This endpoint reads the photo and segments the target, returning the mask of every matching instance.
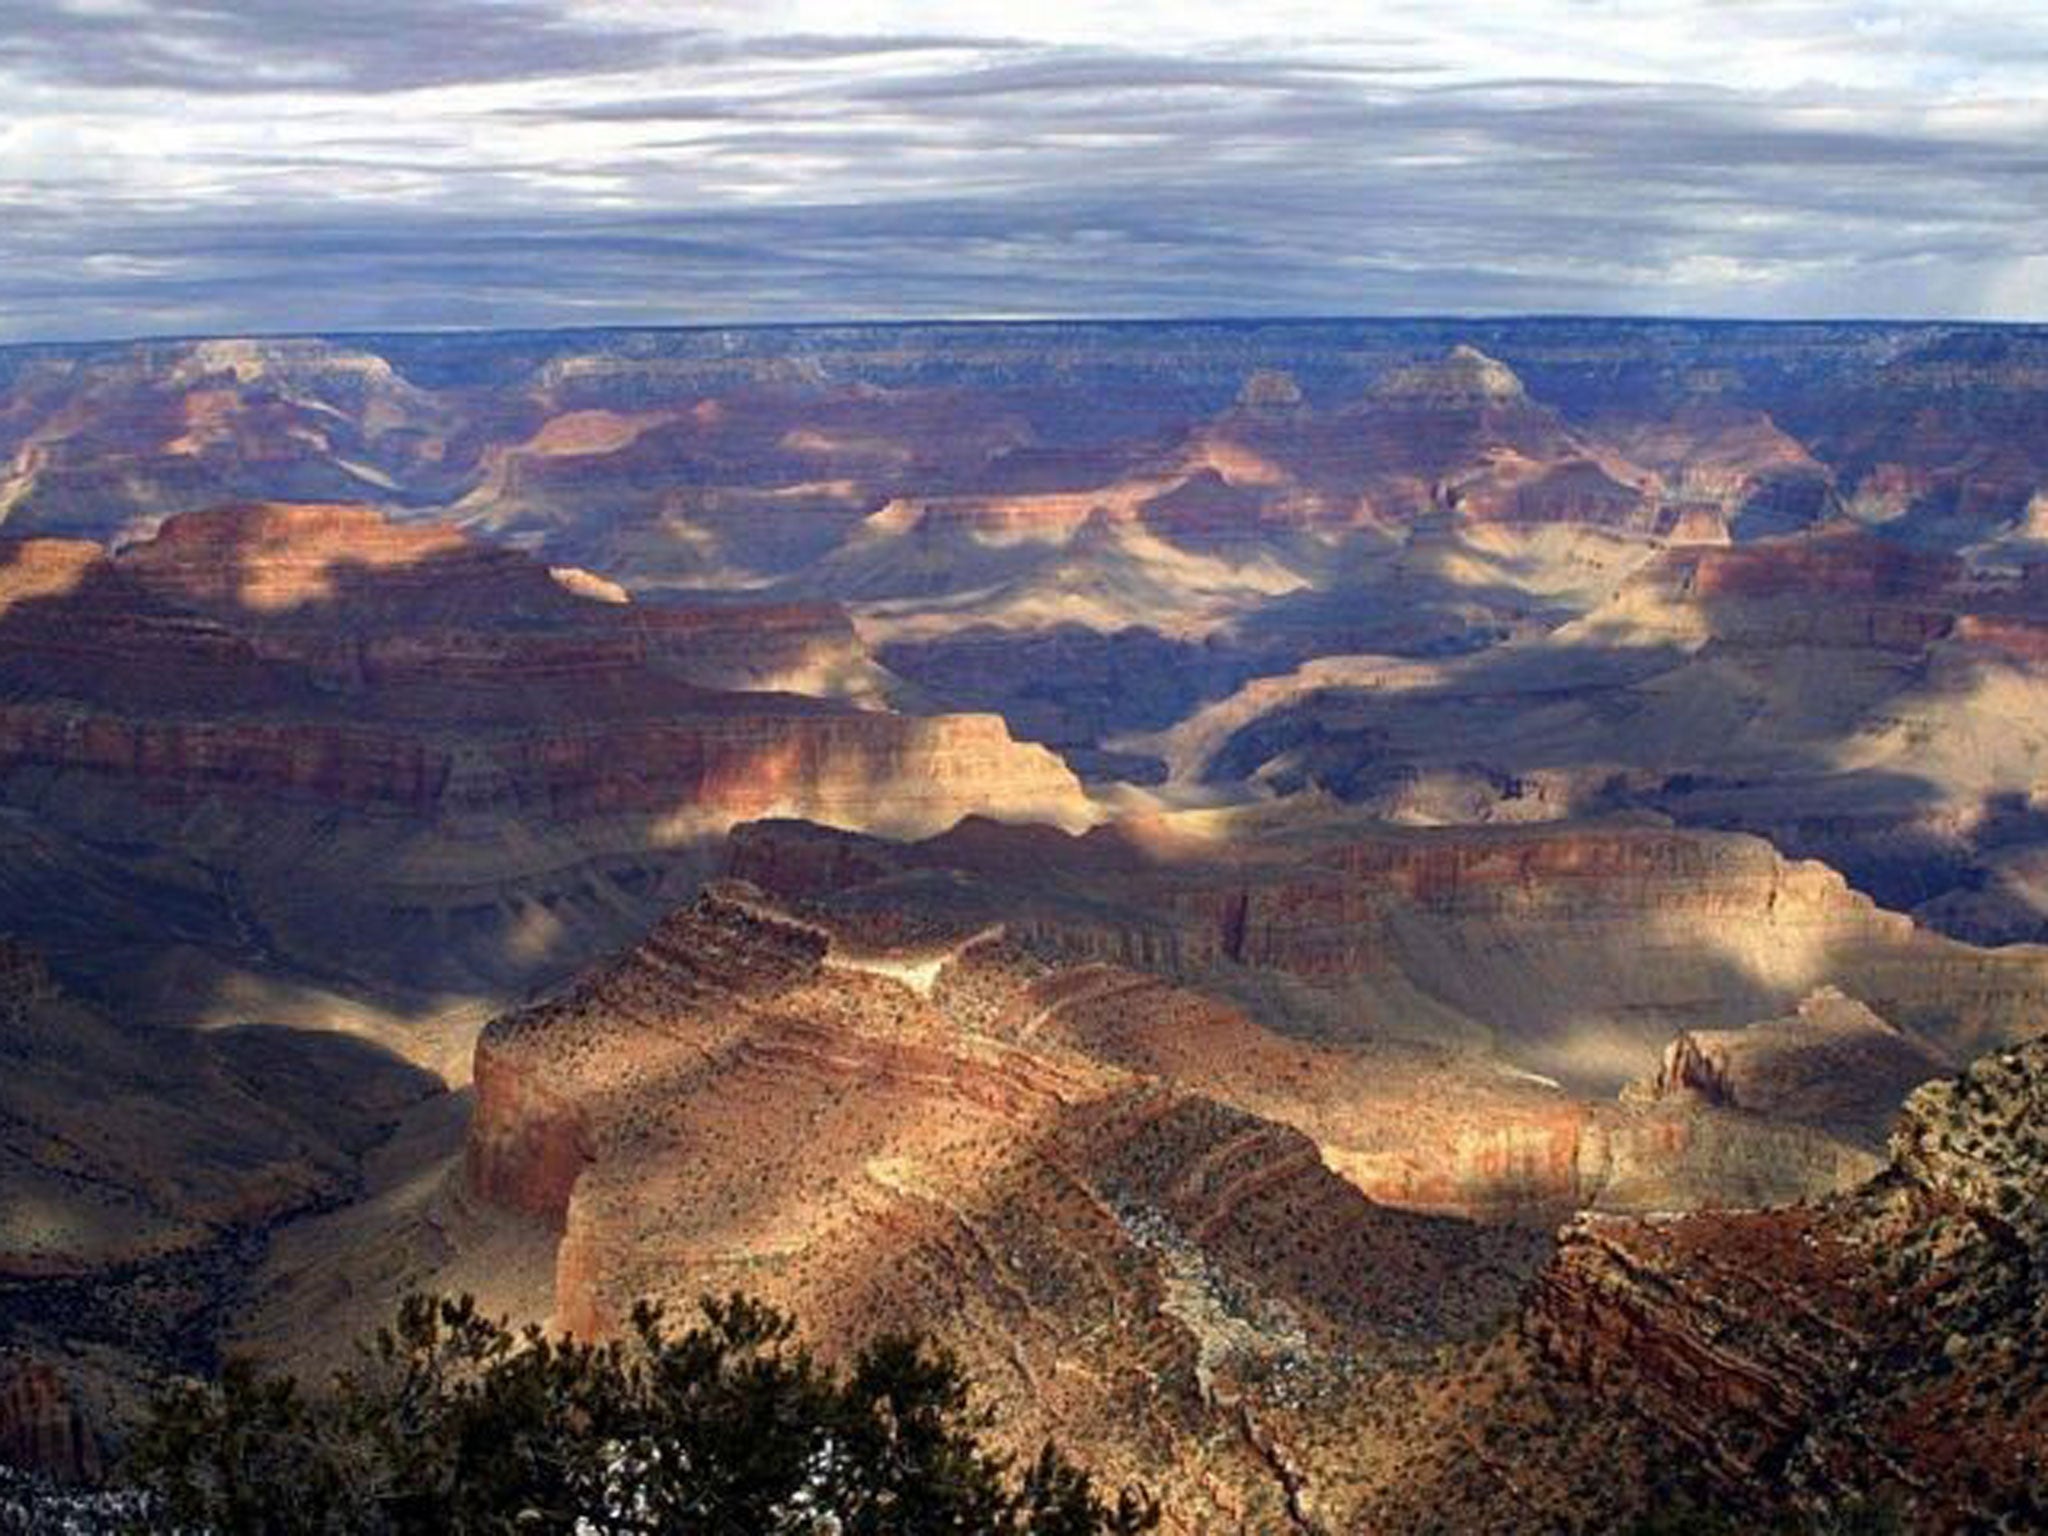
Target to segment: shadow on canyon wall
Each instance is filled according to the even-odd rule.
[[[2022,730],[1986,692],[1992,659],[1949,644],[1953,607],[1915,644],[1793,633],[1781,642],[1756,635],[1756,614],[1733,601],[1708,598],[1699,605],[1711,638],[1699,649],[1644,637],[1547,636],[1454,657],[1435,679],[1400,678],[1381,686],[1312,685],[1230,731],[1200,765],[1199,778],[1220,788],[1255,780],[1277,794],[1317,789],[1366,805],[1393,805],[1430,777],[1469,775],[1497,802],[1485,815],[1511,820],[1650,809],[1685,825],[1758,833],[1792,856],[1821,858],[1882,904],[1902,911],[1981,889],[1990,878],[1986,858],[2048,840],[2048,824],[2025,785],[1977,787],[1971,742],[1939,737],[1973,711],[1991,732]],[[2036,912],[2033,926],[2008,926],[2000,938],[2048,936],[2048,913]],[[1803,600],[1821,614],[1844,601],[1819,589]],[[1911,746],[1913,730],[1929,731],[1924,751]]]

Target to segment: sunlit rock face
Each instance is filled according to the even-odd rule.
[[[1409,1359],[1498,1315],[1543,1244],[1536,1234],[1384,1209],[1332,1170],[1313,1139],[1095,1033],[1110,995],[1133,1026],[1156,1017],[1163,1046],[1191,1019],[1221,1010],[1244,1047],[1314,1075],[1313,1060],[1241,1016],[1132,972],[1053,965],[993,932],[900,913],[856,918],[795,910],[731,883],[666,919],[644,943],[549,1002],[495,1021],[480,1040],[465,1179],[478,1198],[558,1224],[554,1320],[583,1335],[612,1333],[641,1295],[679,1300],[738,1284],[795,1308],[813,1341],[834,1355],[887,1326],[927,1329],[962,1353],[982,1386],[1005,1404],[997,1437],[1022,1449],[1052,1432],[1105,1477],[1142,1477],[1163,1495],[1180,1530],[1286,1519],[1293,1443],[1355,1374]]]
[[[1784,1203],[1846,1188],[1876,1168],[1884,1126],[1910,1088],[1971,1051],[2033,1030],[2048,972],[2039,952],[1987,953],[1935,937],[1875,908],[1824,868],[1786,863],[1755,839],[1629,825],[1405,833],[1327,811],[1298,817],[1201,815],[1103,827],[1081,838],[973,821],[924,844],[898,845],[784,822],[737,829],[727,867],[767,890],[843,912],[994,926],[1077,975],[1034,1032],[1301,1128],[1334,1170],[1379,1203],[1494,1220],[1554,1221],[1577,1209],[1657,1210]],[[1115,980],[1136,969],[1157,981]]]
[[[1656,473],[1675,505],[1688,511],[1712,511],[1727,537],[1754,538],[1793,531],[1826,519],[1838,505],[1831,471],[1766,411],[1708,393],[1684,400],[1666,413],[1620,412],[1599,419],[1595,433],[1628,460]]]
[[[1510,415],[1538,401],[1659,475],[1684,499],[1744,487],[1731,511],[1760,533],[1808,518],[1807,460],[1865,516],[1895,518],[1932,533],[2012,516],[2038,483],[2043,364],[2038,336],[1962,326],[1751,326],[1580,320],[836,329],[809,331],[263,340],[42,349],[0,361],[0,447],[11,456],[3,500],[24,531],[107,533],[236,496],[465,507],[495,528],[582,543],[571,563],[637,562],[670,575],[768,573],[802,562],[892,496],[951,490],[1021,449],[1065,452],[1170,436],[1175,425],[1237,408],[1277,419],[1374,394],[1391,409]]]
[[[1961,938],[2009,940],[2043,933],[2025,849],[2038,844],[2034,787],[2048,769],[2040,736],[2025,724],[2040,706],[2040,591],[2023,569],[1988,570],[1839,523],[1733,546],[1670,548],[1622,570],[1606,597],[1555,628],[1461,655],[1321,657],[1279,675],[1255,678],[1168,728],[1115,737],[1117,750],[1161,763],[1168,783],[1253,785],[1277,794],[1317,787],[1392,817],[1474,822],[1560,819],[1597,810],[1644,808],[1692,825],[1754,830],[1787,852],[1824,859],[1885,904],[1913,910]]]
[[[853,623],[909,686],[877,673],[855,641],[739,680],[931,709],[996,712],[1093,779],[1156,782],[1162,759],[1119,738],[1165,729],[1246,684],[1336,656],[1444,657],[1555,632],[1595,613],[1654,550],[1800,533],[1846,511],[1898,541],[1999,561],[2025,558],[2043,365],[2037,337],[1962,327],[1762,327],[1560,321],[873,330],[223,342],[47,351],[0,364],[0,448],[15,456],[0,502],[11,528],[133,539],[184,508],[233,498],[344,499],[460,525],[632,592],[682,588],[854,604]],[[1899,901],[1875,832],[1810,848],[1855,857],[1855,876]],[[1365,754],[1348,748],[1342,772],[1312,775],[1349,794]],[[2016,902],[1973,918],[1976,933],[2014,926]],[[1953,840],[1954,827],[1928,815],[1907,836]],[[1544,765],[1487,763],[1516,779]]]
[[[1550,1360],[1588,1386],[1600,1410],[1639,1417],[1646,1431],[1691,1456],[1723,1502],[1759,1515],[1830,1509],[1857,1495],[1897,1508],[1915,1528],[1956,1530],[2041,1519],[2040,1426],[2048,1409],[2048,1380],[2036,1345],[2042,1316],[2039,1125],[2048,1081],[2048,1050],[2038,1042],[1984,1057],[1960,1077],[1927,1084],[1909,1099],[1891,1140],[1891,1165],[1867,1186],[1817,1207],[1740,1216],[1699,1216],[1657,1223],[1589,1222],[1572,1229],[1534,1293],[1526,1327]]]
[[[1082,825],[1091,815],[1071,774],[1045,749],[1018,743],[989,715],[907,716],[873,707],[879,679],[839,609],[815,604],[684,606],[583,596],[529,557],[439,526],[397,525],[360,506],[244,504],[171,518],[158,535],[110,555],[60,540],[0,544],[0,774],[34,851],[14,892],[21,922],[84,925],[97,904],[121,940],[150,907],[174,909],[214,951],[331,976],[384,972],[413,990],[513,983],[623,940],[658,913],[661,883],[733,820],[797,813],[843,825],[928,833],[978,809]],[[75,894],[53,911],[40,892],[69,863]],[[112,813],[129,843],[111,854],[96,838]],[[148,876],[118,891],[121,864]]]
[[[1292,987],[1328,971],[1286,972],[1284,957],[1202,957],[1138,917],[1159,900],[1147,867],[1199,893],[1223,864],[1241,893],[1261,876],[1182,831],[1080,838],[982,823],[910,848],[784,823],[743,831],[734,864],[781,890],[728,880],[665,920],[642,944],[543,1003],[494,1020],[480,1039],[462,1181],[473,1199],[556,1232],[551,1306],[557,1325],[603,1337],[647,1294],[677,1299],[742,1283],[796,1309],[829,1354],[886,1325],[929,1329],[956,1347],[1005,1405],[1002,1434],[1021,1445],[1058,1432],[1101,1474],[1148,1478],[1183,1528],[1276,1514],[1292,1499],[1340,1520],[1400,1431],[1347,1441],[1329,1426],[1365,1423],[1360,1384],[1382,1370],[1428,1370],[1415,1350],[1471,1336],[1538,1264],[1548,1224],[1577,1209],[1663,1212],[1808,1202],[1784,1216],[1694,1217],[1701,1233],[1784,1232],[1796,1255],[1822,1201],[1880,1170],[1864,1111],[1909,1087],[1936,1052],[1841,993],[1818,992],[1786,1020],[1683,1036],[1655,1082],[1616,1101],[1547,1083],[1476,1043],[1457,1050],[1346,1034]],[[1615,884],[1613,910],[1569,892],[1575,926],[1597,927],[1654,894],[1639,872],[1685,862],[1670,843],[1603,847],[1596,838],[1570,847],[1439,849],[1419,860],[1338,841],[1353,920],[1365,923],[1413,1013],[1449,1034],[1454,1015],[1419,982],[1450,941],[1418,910],[1445,902],[1469,924],[1472,893],[1540,912],[1544,887]],[[1574,1227],[1522,1325],[1565,1380],[1620,1392],[1594,1354],[1661,1321],[1611,1325],[1575,1277],[1629,1234],[1683,1231],[1666,1216],[1651,1225]],[[1781,1429],[1805,1423],[1814,1403],[1789,1379],[1741,1407]],[[1937,966],[1941,946],[1892,921],[1857,941]],[[1750,1367],[1678,1341],[1669,1379]],[[1248,1412],[1265,1440],[1217,1460],[1213,1427]],[[1729,1275],[1757,1276],[1776,1249],[1732,1245]],[[1930,1165],[1974,1138],[1926,1135]],[[1655,1351],[1627,1354],[1633,1381],[1663,1369]],[[1123,1407],[1136,1390],[1165,1417],[1134,1420]],[[1676,948],[1644,954],[1647,969],[1677,966]],[[1563,941],[1538,917],[1531,948]],[[1501,945],[1468,933],[1462,957]],[[1740,897],[1711,920],[1738,927]],[[1370,918],[1376,888],[1397,916]],[[1522,991],[1543,985],[1524,953]],[[1642,1308],[1679,1305],[1647,1287]]]
[[[1966,1529],[2030,1475],[2040,1418],[2028,1332],[2028,1055],[1948,1089],[1914,1089],[2038,1029],[2048,933],[2048,599],[2041,337],[1963,327],[1635,325],[1566,321],[900,328],[210,342],[0,353],[0,924],[30,931],[42,955],[0,944],[0,1104],[7,1323],[101,1329],[184,1362],[231,1294],[241,1341],[323,1364],[410,1283],[441,1283],[590,1334],[616,1330],[635,1299],[745,1286],[793,1306],[832,1354],[885,1325],[931,1328],[964,1353],[1020,1452],[1052,1433],[1108,1477],[1152,1482],[1179,1530],[1625,1528],[1681,1468],[1741,1501],[1774,1481],[1813,1510],[1900,1467],[1924,1524]],[[10,1388],[0,1365],[0,1439],[75,1464],[74,1375]],[[146,1023],[295,1025],[164,1034]]]
[[[1527,398],[1521,381],[1507,365],[1467,344],[1458,344],[1442,362],[1411,365],[1391,371],[1376,387],[1374,396],[1380,401],[1403,405],[1414,404],[1428,409],[1481,410],[1519,407]]]
[[[1274,973],[1334,1003],[1320,1028],[1427,1040],[1486,1039],[1522,1068],[1608,1094],[1653,1071],[1678,1030],[1734,1027],[1790,1010],[1815,988],[1832,984],[1946,1049],[1970,1052],[2027,1032],[2038,1009],[2048,962],[2038,950],[1982,951],[1921,931],[1907,918],[1878,908],[1821,865],[1787,861],[1758,838],[1621,822],[1505,828],[1395,829],[1354,814],[1302,811],[1188,815],[1102,827],[1080,838],[971,822],[940,838],[904,846],[781,824],[738,829],[728,863],[735,874],[794,897],[904,888],[918,899],[977,914],[1085,957],[1188,974]]]

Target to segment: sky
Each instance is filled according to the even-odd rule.
[[[0,0],[0,341],[322,330],[970,317],[1603,313],[2048,319],[2048,7],[2035,0],[1640,0],[1387,0],[1381,4],[1227,0],[694,0]]]

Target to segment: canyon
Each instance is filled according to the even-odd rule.
[[[1769,1514],[1783,1507],[1761,1491],[1796,1461],[1795,1492],[1816,1502],[1883,1485],[1945,1523],[2010,1503],[2035,1468],[2027,1407],[1974,1474],[1948,1459],[1967,1430],[1914,1431],[1913,1463],[1881,1436],[1930,1417],[1897,1379],[1861,1319],[1878,1305],[1922,1359],[1981,1347],[1988,1376],[1970,1403],[1995,1399],[2032,1323],[1999,1222],[2036,1202],[2041,1044],[1985,1055],[1956,1084],[1949,1042],[2026,1037],[2039,1005],[2020,1001],[2002,1024],[1922,1013],[1920,1030],[1899,1030],[1831,984],[1814,989],[1787,1017],[1677,1035],[1652,1075],[1609,1098],[1571,1092],[1492,1053],[1314,1032],[1312,1006],[1254,1013],[1228,1002],[1209,957],[1051,919],[1046,872],[996,925],[953,877],[1017,868],[994,824],[913,849],[787,824],[745,829],[734,866],[811,893],[804,901],[728,877],[565,993],[493,1021],[478,1041],[475,1111],[452,1187],[463,1200],[544,1228],[554,1261],[526,1301],[567,1331],[604,1336],[645,1296],[677,1302],[741,1285],[796,1310],[828,1353],[888,1328],[915,1327],[954,1348],[1003,1407],[1000,1441],[1022,1454],[1049,1434],[1073,1435],[1090,1467],[1159,1491],[1171,1529],[1347,1529],[1396,1494],[1331,1429],[1365,1424],[1377,1393],[1481,1393],[1506,1352],[1585,1415],[1684,1445],[1709,1490]],[[1465,883],[1509,883],[1529,898],[1549,883],[1626,884],[1638,863],[1580,832],[1572,849],[1404,847],[1394,901],[1461,907]],[[1941,998],[1992,993],[1942,976],[1939,940],[1895,919],[1835,960],[1844,981],[1886,972],[1885,947]],[[1313,961],[1251,943],[1236,964],[1326,984],[1337,968],[1303,923]],[[1422,991],[1434,945],[1397,923],[1360,922]],[[1572,923],[1641,925],[1637,904],[1576,890]],[[1926,1272],[1907,1285],[1872,1257],[1908,1234]],[[1090,891],[1120,897],[1133,860],[1097,853]],[[1980,1341],[1969,1306],[2005,1308],[1999,1340]],[[1384,869],[1345,830],[1339,867]],[[1813,905],[1869,910],[1835,881]],[[1924,1314],[1915,1287],[1938,1292],[1957,1320]],[[2039,959],[2012,956],[2020,986],[2041,984]],[[1808,1321],[1812,1308],[1840,1305],[1844,1321]],[[1200,882],[1181,846],[1175,880]],[[1531,946],[1557,942],[1535,915]],[[1817,914],[1778,918],[1794,934]]]
[[[1527,1445],[1515,1497],[1557,1514],[1626,1507],[1683,1468],[1694,1494],[1754,1522],[1855,1517],[1939,1532],[2039,1523],[2044,1383],[2034,1332],[2041,1318],[2039,1190],[2043,1172],[2039,1120],[2048,1062],[2038,1038],[1915,1091],[1897,1121],[1884,1168],[1868,1182],[1822,1202],[1780,1210],[1629,1220],[1583,1219],[1564,1232],[1505,1349],[1473,1371],[1505,1385],[1487,1416],[1418,1491],[1450,1500],[1451,1518],[1487,1519],[1506,1494],[1498,1474],[1477,1470],[1485,1443]],[[1529,1437],[1532,1410],[1567,1421],[1571,1434]],[[1380,1518],[1412,1518],[1389,1505]]]
[[[518,552],[484,545],[446,525],[397,525],[364,507],[252,502],[175,515],[154,535],[109,554],[82,540],[0,541],[0,787],[15,842],[6,925],[92,976],[96,956],[127,970],[137,948],[188,972],[184,990],[315,981],[416,1013],[526,983],[629,937],[661,911],[661,889],[729,824],[761,814],[797,814],[846,825],[928,832],[995,803],[1057,822],[1084,824],[1091,814],[1072,775],[1045,749],[1013,741],[999,719],[863,708],[867,666],[841,612],[820,605],[671,609],[633,603]],[[154,997],[121,996],[125,1005],[185,1007],[167,986],[145,979]],[[790,684],[831,675],[849,689],[798,694]]]
[[[2023,1511],[2042,1445],[2033,1218],[2048,977],[2048,542],[2048,335],[2023,327],[1482,320],[928,326],[219,340],[0,351],[0,1059],[0,1458],[83,1479],[114,1466],[151,1374],[247,1351],[316,1376],[421,1286],[588,1338],[615,1336],[637,1302],[743,1289],[789,1308],[828,1360],[896,1327],[925,1331],[961,1355],[1010,1452],[1055,1439],[1104,1480],[1146,1483],[1177,1532],[1616,1528],[1683,1498],[1753,1521],[1813,1519],[1867,1499],[1940,1531]]]

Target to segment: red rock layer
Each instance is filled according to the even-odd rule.
[[[647,942],[552,1001],[493,1022],[480,1042],[467,1182],[483,1200],[559,1221],[554,1321],[581,1334],[612,1332],[643,1295],[679,1300],[737,1285],[790,1306],[829,1353],[893,1326],[933,1332],[959,1351],[1003,1410],[1001,1436],[1020,1447],[1053,1432],[1108,1478],[1143,1477],[1166,1495],[1176,1530],[1285,1526],[1291,1484],[1279,1475],[1295,1391],[1338,1380],[1342,1361],[1398,1354],[1467,1329],[1506,1298],[1505,1278],[1531,1238],[1377,1209],[1331,1169],[1306,1135],[1138,1067],[1141,1051],[1116,1051],[1077,1010],[1105,977],[1056,971],[994,937],[891,917],[828,918],[769,905],[759,892],[732,883],[667,920]],[[1162,1043],[1197,1004],[1127,974],[1105,978],[1126,1018],[1160,1012]]]
[[[0,1362],[0,1462],[61,1482],[75,1483],[97,1481],[103,1467],[98,1442],[57,1373],[45,1362],[22,1359]]]
[[[2048,985],[2043,959],[2026,951],[1983,952],[1918,932],[1907,918],[1879,910],[1822,865],[1784,860],[1759,838],[1616,822],[1406,830],[1335,815],[1244,823],[1243,833],[1177,841],[1170,825],[1115,824],[1078,839],[975,822],[923,843],[901,847],[781,825],[740,828],[728,854],[731,871],[768,889],[811,898],[885,882],[892,871],[957,871],[977,901],[1015,932],[1083,957],[1198,977],[1221,966],[1280,972],[1338,992],[1388,1025],[1433,1003],[1491,1026],[1510,1057],[1553,1075],[1556,1067],[1619,1085],[1648,1070],[1677,1029],[1741,1024],[1785,1010],[1817,986],[1834,982],[1892,1021],[1969,1050],[2026,1029]],[[1609,1043],[1615,1069],[1626,1056],[1639,1064],[1618,1075],[1570,1053],[1586,1018],[1620,1020]]]
[[[2040,1281],[2048,1234],[2038,1196],[2044,1172],[2038,1122],[2048,1106],[2048,1046],[2039,1041],[1980,1060],[1963,1078],[1929,1085],[1912,1096],[1893,1136],[1891,1169],[1863,1189],[1818,1207],[1743,1215],[1703,1215],[1658,1222],[1587,1221],[1572,1229],[1533,1294],[1525,1327],[1551,1359],[1608,1405],[1684,1448],[1724,1502],[1761,1516],[1791,1508],[1821,1513],[1863,1496],[1900,1510],[1912,1530],[1951,1531],[2031,1526],[2047,1515],[2040,1478],[2048,1451],[2048,1370],[2037,1345],[2048,1298]]]
[[[160,536],[106,560],[45,540],[0,551],[0,685],[0,767],[78,772],[132,784],[141,797],[175,806],[215,796],[292,797],[431,818],[495,811],[556,821],[621,814],[688,817],[708,827],[781,809],[841,822],[936,828],[975,808],[1006,805],[1071,821],[1086,815],[1073,777],[1044,749],[1015,743],[994,716],[910,718],[795,697],[706,690],[700,678],[762,675],[851,655],[851,633],[837,610],[818,606],[676,611],[578,598],[525,556],[475,545],[451,529],[393,526],[365,508],[240,505],[171,519]]]
[[[1675,551],[1649,579],[1668,582],[1677,594],[1703,607],[1716,636],[1725,641],[1917,650],[1950,635],[1968,598],[1960,584],[1962,565],[1951,557],[1926,555],[1855,529],[1832,528],[1818,533],[1764,540],[1736,547]]]
[[[1700,598],[1811,596],[1817,593],[1862,598],[1924,599],[1943,595],[1962,574],[1961,562],[1953,557],[1921,554],[1862,531],[1838,529],[1819,535],[1770,540],[1744,547],[1702,552],[1686,557],[1693,573],[1693,589]]]

